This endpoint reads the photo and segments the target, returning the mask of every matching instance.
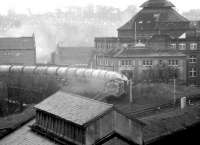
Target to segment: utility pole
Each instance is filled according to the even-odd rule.
[[[137,40],[137,22],[135,20],[135,24],[134,27],[135,25],[134,31],[135,29],[134,35],[134,37],[135,41],[134,39],[135,43],[134,45],[136,46]]]
[[[173,95],[174,107],[176,103],[176,79],[174,77],[174,90]]]
[[[129,101],[131,104],[133,101],[132,86],[132,82],[131,78],[129,82],[130,86],[130,93],[129,96],[130,94],[129,98],[130,96]]]

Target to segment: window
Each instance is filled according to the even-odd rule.
[[[190,56],[189,61],[189,63],[196,63],[197,61],[197,60],[196,56],[192,56],[194,55]]]
[[[143,60],[143,66],[152,66],[153,62],[152,60]]]
[[[163,64],[163,60],[159,60],[159,64],[162,65]]]
[[[109,60],[107,59],[105,59],[105,65],[108,66],[109,64]]]
[[[170,44],[172,49],[176,49],[176,45],[177,44],[174,43]]]
[[[180,43],[179,46],[180,51],[181,50],[185,50],[186,48],[186,44],[184,43]]]
[[[103,59],[101,57],[99,60],[99,64],[102,65],[104,65]]]
[[[190,50],[197,50],[197,43],[190,43]]]
[[[171,66],[178,66],[178,62],[179,64],[178,60],[171,59],[173,60],[168,60],[168,65]]]
[[[196,68],[191,68],[189,72],[189,76],[192,77],[196,77],[197,75],[197,73]]]
[[[121,60],[121,66],[132,66],[133,64],[132,60]]]

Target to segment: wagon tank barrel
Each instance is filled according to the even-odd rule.
[[[82,68],[63,66],[34,66],[12,65],[0,65],[0,74],[9,75],[20,78],[21,79],[18,80],[23,81],[23,77],[28,77],[28,76],[32,77],[32,81],[39,81],[38,83],[46,84],[45,83],[45,79],[53,79],[59,83],[63,84],[65,86],[69,84],[71,84],[71,88],[74,84],[74,88],[79,88],[84,90],[88,89],[89,92],[106,90],[106,94],[107,92],[109,95],[108,87],[112,88],[112,92],[118,92],[117,94],[120,94],[119,91],[120,90],[119,87],[122,86],[121,84],[128,81],[127,77],[119,73],[110,71],[96,69]],[[118,86],[116,86],[116,83],[118,83]],[[28,78],[26,81],[29,82]],[[114,96],[117,96],[115,93]],[[116,80],[115,82],[112,80]],[[109,87],[112,86],[114,87]]]

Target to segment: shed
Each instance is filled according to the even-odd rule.
[[[39,104],[35,106],[36,110],[36,121],[32,128],[36,131],[50,137],[58,138],[58,141],[63,141],[68,143],[80,145],[83,144],[90,145],[94,144],[99,141],[110,142],[115,145],[118,145],[122,139],[126,138],[125,142],[127,143],[127,140],[135,143],[136,144],[142,144],[142,132],[143,124],[139,121],[135,119],[129,118],[125,115],[116,110],[113,105],[101,102],[91,99],[83,97],[78,95],[66,93],[61,91],[59,91],[48,98]],[[114,141],[116,137],[121,140],[119,141]],[[111,135],[111,138],[107,138],[110,140],[106,140],[108,135]]]

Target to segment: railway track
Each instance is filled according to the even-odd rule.
[[[129,117],[130,116],[137,118],[139,118],[149,115],[161,112],[165,110],[170,109],[176,108],[180,106],[180,99],[177,99],[175,103],[175,105],[172,99],[169,103],[162,104],[157,106],[149,107],[139,110],[135,111],[132,110],[126,111],[126,113]],[[197,97],[191,96],[193,97],[188,97],[187,100],[190,100],[191,103],[195,103],[200,101],[200,96],[198,97]]]

